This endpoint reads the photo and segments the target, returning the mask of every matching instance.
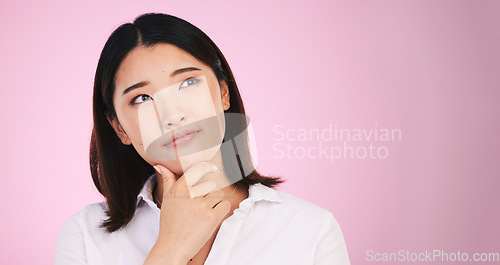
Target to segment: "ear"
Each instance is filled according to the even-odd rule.
[[[226,82],[225,81],[221,81],[220,84],[221,95],[221,99],[223,107],[224,110],[228,110],[230,107],[230,96],[229,89]]]
[[[119,138],[124,145],[129,145],[131,144],[131,140],[130,139],[119,123],[117,118],[111,119],[108,116],[108,120],[110,124],[113,128]]]

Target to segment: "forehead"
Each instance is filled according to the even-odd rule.
[[[120,87],[130,85],[135,82],[140,82],[146,79],[158,77],[158,75],[164,76],[171,73],[180,68],[193,66],[205,70],[209,67],[204,64],[185,51],[172,44],[162,43],[158,43],[153,46],[149,47],[140,46],[136,47],[124,58],[117,71],[115,78],[117,88]]]

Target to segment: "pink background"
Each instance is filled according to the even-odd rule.
[[[88,165],[88,146],[91,128],[91,100],[93,79],[100,52],[109,34],[119,25],[145,12],[165,12],[184,18],[204,30],[218,45],[225,55],[235,74],[249,116],[252,120],[258,149],[258,168],[263,174],[280,175],[288,180],[279,189],[331,210],[342,227],[352,264],[366,264],[366,250],[378,252],[441,250],[452,252],[500,252],[500,180],[497,160],[500,156],[499,90],[500,70],[500,1],[305,1],[301,3],[260,1],[252,1],[245,4],[226,1],[204,1],[184,3],[180,1],[93,1],[39,1],[11,3],[4,1],[0,4],[1,11],[0,44],[2,146],[2,213],[0,231],[0,264],[52,264],[58,231],[66,219],[87,204],[102,200],[91,180]],[[277,142],[305,148],[318,145],[318,141],[278,141],[273,127],[280,124],[285,129],[326,129],[330,124],[351,129],[396,128],[402,131],[401,141],[372,143],[386,146],[390,153],[386,159],[340,159],[330,163],[329,159],[309,158],[278,158],[274,146]],[[339,143],[322,140],[322,146],[333,146]],[[371,141],[363,141],[352,145],[368,145]]]

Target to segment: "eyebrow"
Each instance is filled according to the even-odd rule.
[[[138,88],[143,87],[149,84],[149,82],[147,81],[144,81],[140,82],[129,87],[123,91],[122,96],[128,93],[133,90]]]
[[[186,68],[181,68],[176,70],[170,74],[170,77],[174,77],[175,76],[186,72],[197,71],[201,71],[201,69],[194,67],[184,67]],[[122,96],[126,94],[135,89],[143,87],[147,85],[149,85],[150,82],[146,81],[142,81],[142,82],[137,83],[127,88],[123,91]]]
[[[179,74],[186,73],[184,72],[197,71],[201,71],[201,69],[194,67],[184,67],[186,68],[181,68],[176,70],[172,73],[171,73],[170,77],[173,77]]]

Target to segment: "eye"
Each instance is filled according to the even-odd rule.
[[[152,99],[149,95],[143,94],[136,96],[130,103],[131,105],[135,105],[140,104],[151,99]]]
[[[196,84],[200,82],[200,79],[194,78],[189,78],[185,80],[185,81],[181,83],[180,88],[182,88],[190,86]]]

